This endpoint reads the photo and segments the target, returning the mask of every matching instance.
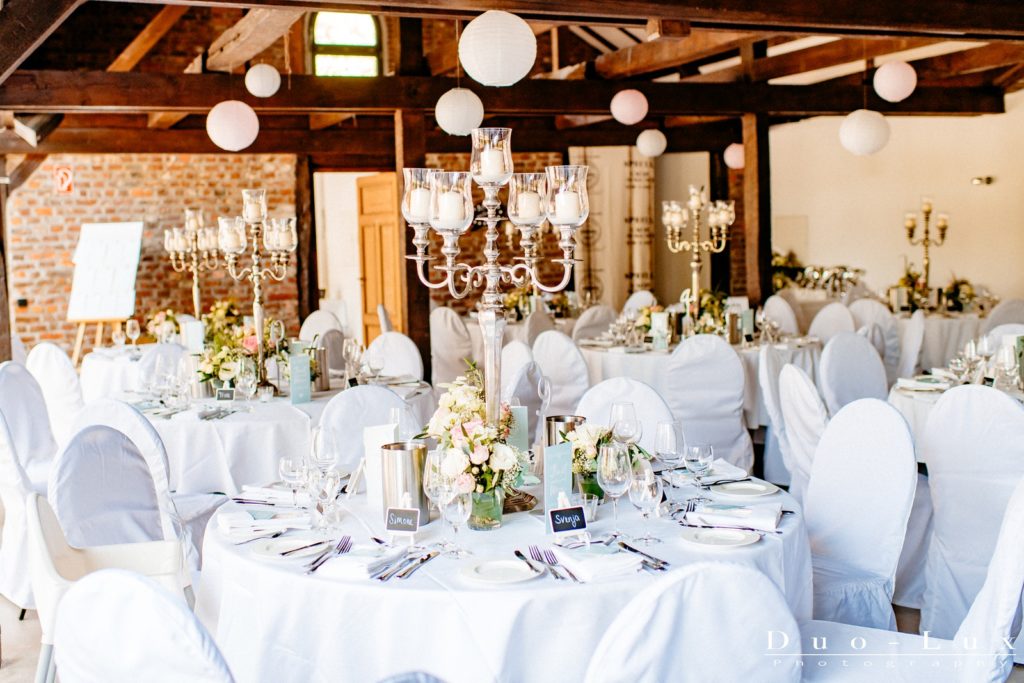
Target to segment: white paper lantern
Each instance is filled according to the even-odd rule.
[[[662,131],[655,129],[648,129],[641,132],[636,141],[636,146],[639,152],[644,156],[650,158],[654,158],[663,154],[667,147],[667,139]]]
[[[483,121],[484,113],[483,103],[473,91],[462,88],[454,88],[441,95],[435,107],[435,117],[439,126],[448,134],[462,136],[469,135],[472,130],[480,127]]]
[[[251,67],[247,72],[245,76],[245,85],[248,92],[254,96],[264,98],[273,96],[279,90],[281,82],[281,77],[279,72],[273,65],[267,64],[258,64]]]
[[[890,102],[899,102],[909,97],[916,88],[917,76],[914,67],[903,61],[886,62],[876,70],[873,79],[873,87],[877,94],[883,99]]]
[[[536,57],[536,37],[528,24],[516,15],[498,10],[490,10],[473,19],[466,27],[461,36],[458,49],[460,61],[467,74],[479,83],[489,86],[510,86],[525,77],[532,70]]]
[[[743,169],[745,165],[745,152],[743,144],[737,143],[732,143],[725,148],[723,155],[724,162],[729,169]]]
[[[844,148],[855,155],[862,156],[874,154],[884,148],[888,141],[890,134],[890,126],[883,115],[875,111],[865,109],[861,109],[853,112],[844,119],[840,127],[839,134],[840,142]]]
[[[210,111],[207,117],[206,126],[207,132],[212,141],[219,147],[228,151],[239,151],[248,147],[255,141],[259,132],[259,121],[256,113],[248,104],[235,100],[228,100],[217,104]]]
[[[634,89],[627,89],[616,93],[611,100],[610,107],[613,118],[624,125],[633,125],[643,120],[648,111],[648,102],[643,93]]]

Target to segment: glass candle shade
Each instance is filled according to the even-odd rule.
[[[220,250],[226,254],[240,254],[245,251],[247,244],[245,221],[240,217],[219,217],[218,222],[219,226],[218,231],[218,242]]]
[[[186,230],[197,231],[205,226],[204,222],[202,210],[193,208],[186,208],[184,211],[184,226]]]
[[[403,168],[404,190],[401,207],[403,217],[410,224],[429,224],[431,211],[430,176],[437,171],[432,169],[418,168]]]
[[[472,197],[472,178],[468,172],[437,172],[430,176],[430,202],[431,206],[430,223],[435,230],[442,233],[460,234],[466,231],[471,224],[474,216],[474,209]]]
[[[513,174],[513,165],[511,153],[511,136],[512,130],[508,128],[478,128],[471,131],[472,145],[470,171],[475,181],[482,186],[500,186],[506,184]]]
[[[546,210],[548,219],[554,226],[578,227],[585,222],[589,214],[589,202],[587,190],[587,166],[552,166],[546,168],[548,184],[548,198]]]
[[[517,173],[512,175],[509,187],[508,214],[509,220],[514,224],[520,226],[539,226],[546,218],[546,206],[548,202],[548,190],[547,177],[545,173]]]
[[[243,205],[242,219],[248,223],[257,223],[265,221],[267,217],[267,205],[266,190],[262,189],[242,189]]]

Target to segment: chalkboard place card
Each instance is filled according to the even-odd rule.
[[[420,510],[416,508],[388,508],[386,511],[385,522],[385,527],[388,532],[392,534],[414,534],[418,531],[420,523]]]
[[[587,526],[584,510],[582,506],[575,506],[571,507],[554,509],[549,511],[549,522],[552,532],[556,534],[563,533],[580,533],[586,530]]]
[[[218,402],[223,401],[234,401],[235,392],[234,388],[227,387],[229,388],[218,388],[216,391],[216,399]]]

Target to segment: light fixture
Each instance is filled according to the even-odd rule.
[[[459,41],[458,50],[460,62],[468,75],[479,83],[489,86],[509,86],[524,78],[532,69],[536,58],[537,42],[533,31],[525,21],[516,15],[498,10],[490,10],[473,19],[465,28]]]
[[[273,96],[280,89],[281,79],[280,72],[272,65],[263,63],[255,65],[249,68],[245,76],[245,86],[249,93],[256,97],[265,98]]]
[[[893,61],[881,65],[875,72],[873,79],[873,87],[878,96],[889,102],[899,102],[909,97],[916,88],[917,80],[917,75],[913,66],[903,61]]]
[[[995,178],[992,176],[980,176],[976,177],[971,177],[971,184],[975,186],[990,185],[995,182]]]
[[[235,100],[228,100],[219,103],[212,108],[207,116],[206,125],[207,132],[211,140],[220,148],[229,151],[239,151],[248,147],[255,141],[259,132],[259,120],[254,110],[246,103]]]
[[[654,158],[663,154],[667,147],[667,139],[664,133],[657,129],[648,129],[641,132],[638,136],[636,142],[636,146],[640,154],[649,158]]]
[[[723,155],[723,160],[727,167],[734,170],[743,169],[745,165],[745,152],[743,144],[739,143],[732,143],[725,148]]]
[[[470,134],[472,130],[481,126],[484,115],[484,109],[482,101],[473,91],[463,88],[453,88],[442,95],[437,102],[435,108],[435,117],[440,128],[450,135],[464,136]]]
[[[890,127],[884,116],[878,112],[866,109],[859,109],[846,116],[839,129],[839,137],[841,145],[852,154],[859,156],[871,155],[883,149],[890,138]]]
[[[615,94],[611,100],[610,107],[613,118],[624,125],[633,125],[643,120],[648,111],[648,102],[643,93],[635,89],[626,89]]]

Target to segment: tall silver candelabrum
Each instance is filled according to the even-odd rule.
[[[574,264],[575,232],[589,216],[586,166],[549,166],[544,173],[513,173],[511,149],[511,128],[482,128],[473,130],[470,172],[445,172],[427,169],[409,168],[403,170],[405,186],[402,202],[402,214],[413,229],[416,254],[406,257],[416,262],[420,281],[431,289],[446,288],[454,299],[463,299],[475,289],[483,289],[479,317],[484,350],[484,386],[487,421],[495,426],[500,418],[500,362],[505,320],[501,288],[503,284],[518,287],[529,284],[544,292],[559,292],[569,284]],[[456,261],[461,252],[459,240],[475,219],[471,185],[474,181],[483,189],[486,231],[483,264],[474,266]],[[559,232],[559,243],[563,256],[552,261],[563,266],[562,281],[551,287],[540,282],[536,240],[540,227],[547,219]],[[519,230],[522,256],[516,258],[520,263],[504,265],[499,262],[499,190],[509,184],[508,218]],[[427,264],[437,259],[429,255],[429,231],[432,227],[441,237],[444,263],[433,267],[444,276],[439,282],[430,282]]]
[[[219,218],[218,243],[225,257],[228,274],[235,280],[248,279],[253,287],[253,317],[256,330],[257,348],[257,375],[260,386],[269,384],[266,377],[264,335],[263,280],[270,279],[281,282],[286,275],[290,255],[297,248],[296,218],[267,219],[266,191],[262,189],[243,189],[243,213],[241,217]],[[252,242],[251,264],[239,270],[237,266],[239,255],[246,251],[247,245],[246,225]],[[270,267],[264,267],[265,250],[269,255]]]
[[[702,252],[719,253],[724,250],[728,239],[728,228],[735,220],[734,202],[719,200],[709,202],[703,188],[689,185],[689,198],[684,208],[678,201],[663,201],[662,221],[666,229],[667,246],[672,253],[678,253],[685,250],[691,251],[691,284],[688,309],[692,319],[696,323],[700,308],[700,273],[702,266]],[[706,222],[709,229],[709,239],[701,240],[701,222]],[[684,231],[693,228],[690,240],[684,239]]]
[[[192,275],[192,294],[194,314],[198,320],[201,315],[199,276],[200,272],[218,268],[217,233],[213,228],[205,227],[201,210],[185,208],[184,227],[164,231],[164,246],[175,272],[189,271]]]

